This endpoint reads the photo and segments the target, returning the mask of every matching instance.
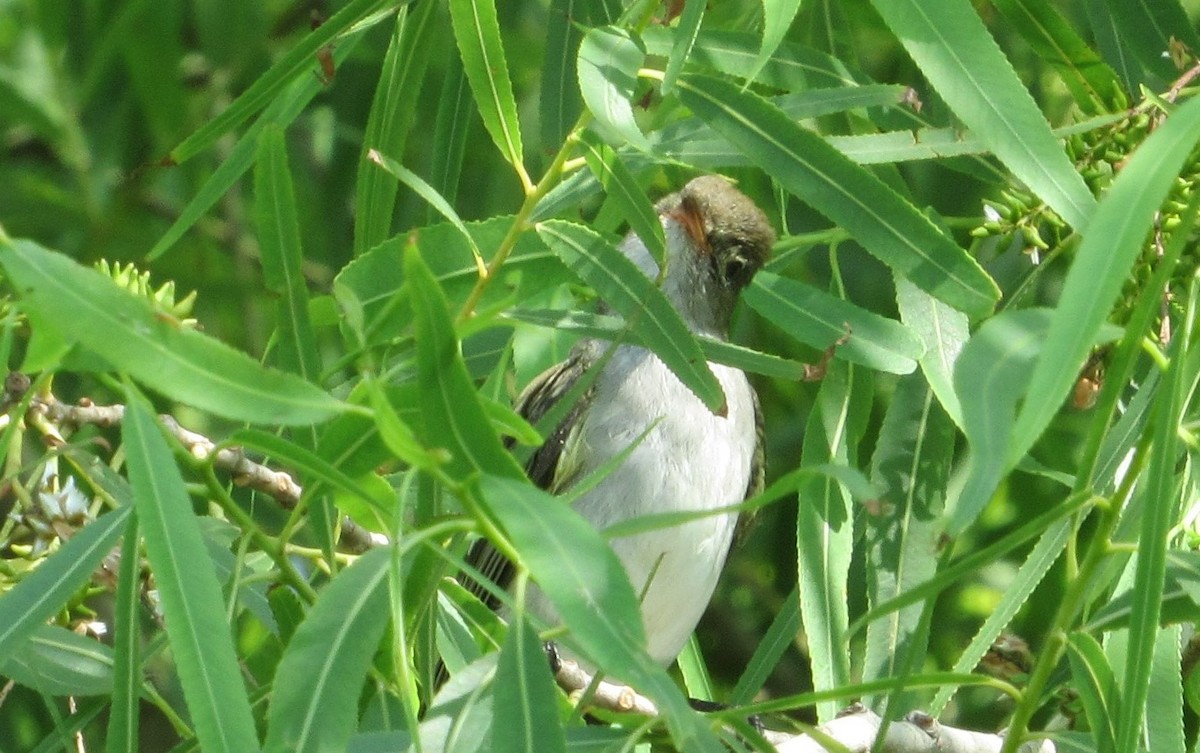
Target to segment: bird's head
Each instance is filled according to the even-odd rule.
[[[716,334],[725,335],[736,297],[768,259],[775,235],[763,211],[725,179],[713,175],[694,178],[679,192],[665,197],[655,206],[664,224],[667,241],[667,271],[662,288],[690,325],[697,329],[711,329]]]

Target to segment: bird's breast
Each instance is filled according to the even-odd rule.
[[[695,519],[611,541],[642,601],[650,654],[665,664],[675,657],[709,601],[731,542],[737,515],[726,513],[704,516],[702,512],[742,502],[749,482],[756,439],[753,397],[744,374],[726,366],[712,365],[728,400],[723,416],[711,412],[658,358],[642,348],[623,346],[616,352],[596,382],[594,396],[571,444],[577,462],[568,484],[599,469],[624,453],[629,454],[594,487],[575,501],[575,508],[599,529],[637,517],[664,513],[695,512]]]

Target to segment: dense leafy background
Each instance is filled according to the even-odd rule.
[[[739,705],[774,699],[792,717],[822,720],[853,698],[893,715],[918,707],[972,729],[1075,727],[1059,744],[1097,750],[1195,750],[1196,673],[1188,639],[1198,611],[1195,541],[1196,248],[1191,234],[1200,119],[1190,77],[1197,56],[1196,3],[1008,0],[625,2],[610,0],[287,3],[0,1],[0,262],[5,274],[1,355],[59,398],[128,405],[120,430],[83,426],[60,448],[50,420],[19,422],[29,404],[7,405],[0,559],[0,751],[71,749],[77,729],[90,749],[399,749],[421,713],[424,750],[442,749],[451,717],[484,749],[553,749],[643,733],[587,729],[553,695],[528,622],[504,631],[447,579],[471,532],[501,536],[533,577],[555,594],[579,644],[660,703],[675,746],[714,749],[713,726],[684,707],[677,687]],[[753,371],[767,419],[769,498],[673,679],[646,661],[627,622],[634,606],[599,538],[523,484],[500,435],[537,439],[507,408],[516,391],[585,332],[642,339],[714,405],[712,376],[688,359],[700,350]],[[735,350],[673,334],[672,323],[617,306],[618,287],[639,285],[606,259],[617,233],[650,226],[648,202],[707,170],[729,175],[767,211],[782,238],[734,320]],[[218,441],[231,436],[304,484],[303,516],[239,486],[162,437],[153,408]],[[1001,632],[1027,642],[1037,663],[1006,665],[994,650],[984,665],[1026,691],[1015,701],[984,682],[928,674],[972,671]],[[359,557],[333,553],[338,513],[400,542]],[[102,259],[151,271],[135,295],[86,267]],[[798,378],[849,325],[852,333],[820,383]],[[577,594],[611,581],[620,594],[597,621]],[[429,697],[435,639],[455,676],[438,700]],[[37,501],[69,496],[67,482],[87,492],[88,511]],[[587,316],[598,293],[631,322]],[[907,678],[910,690],[855,689],[878,678]],[[101,643],[68,631],[94,621],[108,626]],[[579,569],[556,568],[555,551],[571,551]],[[797,693],[842,689],[815,706]]]

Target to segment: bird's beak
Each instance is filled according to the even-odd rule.
[[[695,247],[703,254],[711,253],[711,248],[708,242],[704,221],[698,208],[685,199],[680,202],[678,207],[670,211],[668,215],[678,223],[692,239]]]

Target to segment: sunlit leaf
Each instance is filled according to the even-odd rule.
[[[754,80],[762,69],[775,53],[786,34],[802,4],[802,0],[763,0],[763,32],[762,45],[754,64],[752,72],[747,78]]]
[[[1096,344],[1097,336],[1121,290],[1149,232],[1155,216],[1200,136],[1200,99],[1194,99],[1180,106],[1143,142],[1120,171],[1084,233],[1066,278],[1042,347],[1029,379],[1029,387],[1005,457],[1009,467],[1024,455],[1046,428],[1073,386],[1088,351]]]
[[[450,0],[450,9],[456,41],[465,71],[485,126],[504,158],[521,172],[524,170],[522,144],[515,100],[497,18],[495,0]]]
[[[909,373],[916,367],[916,359],[922,356],[924,348],[917,336],[907,327],[808,285],[767,272],[760,272],[743,295],[747,303],[764,317],[779,326],[790,336],[813,347],[824,349],[845,336],[846,342],[836,346],[834,357],[891,373]]]
[[[147,558],[159,593],[168,637],[197,738],[205,750],[239,753],[258,750],[258,742],[247,693],[239,668],[229,624],[225,620],[224,601],[180,472],[144,396],[129,388],[122,432],[136,509],[144,539]]]
[[[1010,310],[987,321],[963,347],[954,371],[954,385],[962,410],[963,429],[970,446],[967,481],[951,514],[950,532],[954,536],[966,529],[987,503],[1006,470],[1005,453],[1013,427],[1015,410],[1028,385],[1030,370],[1045,339],[1052,315],[1048,309]]]
[[[633,262],[610,243],[587,227],[563,221],[552,220],[538,225],[538,233],[567,266],[595,289],[608,305],[624,316],[644,344],[649,348],[712,410],[718,410],[726,400],[720,385],[708,366],[698,344],[679,314],[659,289]]]
[[[264,750],[273,753],[343,750],[355,728],[360,688],[387,622],[387,567],[390,554],[386,549],[377,549],[359,558],[354,565],[344,570],[325,587],[292,638],[276,672]]]
[[[298,216],[283,131],[278,126],[267,126],[260,139],[255,178],[256,202],[255,206],[265,285],[278,299],[276,314],[279,348],[278,362],[281,368],[316,383],[320,374],[320,362],[315,335],[309,315],[307,290],[302,271],[303,257]]]
[[[0,661],[4,661],[20,650],[26,640],[67,602],[89,578],[97,566],[117,542],[129,518],[131,507],[121,507],[102,516],[79,531],[56,552],[0,597]]]
[[[400,158],[420,109],[413,104],[421,92],[431,51],[436,45],[437,25],[430,22],[437,9],[437,3],[414,3],[411,7],[401,8],[397,16],[395,30],[391,36],[366,123],[366,131],[363,137],[363,152],[369,154],[372,150],[388,157]],[[360,255],[386,238],[390,232],[396,203],[397,185],[365,160],[358,166],[355,190],[355,227],[354,236],[355,256]]]
[[[847,159],[819,137],[799,126],[768,102],[725,81],[711,77],[689,76],[679,79],[680,100],[743,151],[756,164],[787,189],[848,230],[875,256],[933,295],[976,318],[989,312],[1000,294],[993,281],[975,261],[919,211],[873,175]]]
[[[1054,136],[1044,116],[968,0],[877,0],[873,5],[944,100],[973,133],[985,141],[1000,161],[1076,229],[1084,229],[1096,205],[1091,193]]]
[[[169,156],[173,163],[181,163],[210,147],[223,135],[262,109],[279,90],[296,79],[311,76],[309,70],[315,70],[317,53],[385,3],[381,0],[352,0],[314,30],[273,64],[271,68],[260,76],[228,107],[173,149]]]
[[[879,432],[871,467],[873,484],[881,490],[877,511],[868,514],[866,529],[867,594],[871,605],[892,598],[936,574],[941,523],[954,452],[955,428],[919,372],[901,379]],[[890,614],[868,625],[862,680],[866,681],[900,676],[915,670],[905,662],[924,654],[928,637],[918,629],[923,606],[916,605]]]
[[[643,150],[648,149],[648,144],[634,118],[631,101],[637,86],[637,71],[644,64],[645,52],[639,42],[626,31],[613,27],[591,29],[580,44],[578,65],[579,87],[584,101],[608,140],[613,143],[626,143]]]
[[[671,93],[679,76],[690,56],[691,51],[699,33],[707,5],[707,0],[684,0],[682,12],[673,28],[674,40],[667,63],[662,84],[663,95]]]
[[[661,269],[665,262],[665,241],[662,223],[652,203],[618,153],[602,143],[589,132],[584,132],[581,142],[585,158],[591,170],[603,187],[606,194],[629,224],[629,229],[641,239]]]
[[[46,695],[69,696],[107,695],[113,692],[113,650],[98,640],[77,634],[60,626],[40,625],[24,645],[23,649],[0,664],[0,674]]]
[[[322,390],[294,376],[263,367],[249,357],[155,310],[149,302],[117,286],[109,277],[31,242],[0,239],[0,260],[28,308],[36,315],[38,322],[51,327],[153,389],[177,400],[234,420],[280,424],[309,424],[329,418],[340,411],[340,403]]]
[[[676,746],[688,750],[719,751],[723,749],[704,720],[686,707],[686,701],[666,672],[645,654],[645,639],[636,594],[613,550],[587,521],[549,495],[527,483],[494,477],[483,477],[483,501],[511,539],[524,565],[571,629],[568,641],[579,646],[608,672],[631,683],[661,706]]]

